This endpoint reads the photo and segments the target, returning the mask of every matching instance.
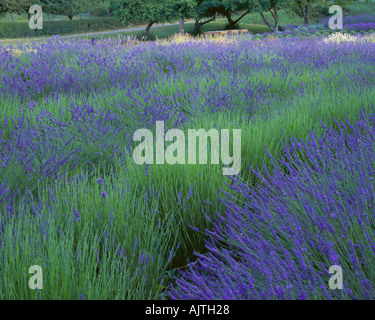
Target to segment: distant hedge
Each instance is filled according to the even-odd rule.
[[[110,30],[123,27],[125,25],[114,18],[98,18],[96,19],[89,19],[62,21],[43,21],[43,29],[39,30],[39,29],[34,30],[30,29],[27,22],[17,23],[0,23],[0,39],[10,38],[12,39],[16,38],[33,37],[45,36],[62,35],[81,33]]]

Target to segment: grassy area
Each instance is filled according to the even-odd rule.
[[[0,23],[10,23],[12,22],[17,23],[24,22],[28,22],[28,17],[26,13],[24,14],[13,14],[13,21],[9,13],[1,17],[0,18]],[[70,20],[67,16],[59,15],[58,16],[54,15],[49,15],[44,13],[43,16],[43,20],[46,21],[66,21]],[[98,17],[87,15],[89,14],[81,14],[83,15],[75,16],[74,15],[73,20],[86,19],[94,19]]]
[[[375,1],[362,2],[360,1],[356,1],[347,5],[347,9],[344,9],[344,15],[357,15],[364,14],[375,15]]]

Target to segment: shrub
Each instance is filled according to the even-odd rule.
[[[31,37],[35,36],[35,31],[29,28],[28,24],[26,23],[0,23],[0,39],[3,38],[18,38]]]
[[[369,15],[363,14],[361,15],[352,16],[346,17],[344,16],[343,20],[343,24],[346,26],[347,25],[355,25],[360,24],[358,25],[364,24],[375,23],[375,15]],[[327,17],[322,19],[322,24],[327,27],[328,26],[328,22],[330,18],[331,17]]]
[[[124,25],[114,18],[100,18],[96,19],[87,19],[67,21],[43,21],[43,29],[39,30],[40,29],[33,30],[29,28],[28,23],[0,23],[0,38],[18,38],[31,37],[48,36],[81,33],[96,31],[109,30],[123,27]]]
[[[319,9],[320,9],[320,13],[324,16],[328,17],[332,15],[329,13],[329,7],[321,5]]]
[[[344,16],[343,20],[344,24],[348,24],[365,23],[375,23],[375,15],[363,14],[361,15],[352,16],[346,17]]]
[[[328,36],[328,37],[324,39],[325,42],[332,43],[351,42],[355,42],[357,39],[357,37],[354,37],[349,34],[345,34],[341,32],[337,32],[339,33],[332,34]]]
[[[142,41],[154,41],[156,40],[156,36],[152,33],[147,34],[144,30],[143,32],[142,32],[138,35],[136,37],[137,40]]]
[[[325,28],[323,24],[319,24],[315,26],[316,28],[320,30],[324,30]]]
[[[298,28],[298,26],[290,24],[288,24],[283,26],[282,25],[282,29],[285,31],[290,30],[294,30]]]
[[[356,23],[358,24],[354,24],[346,25],[346,28],[348,28],[348,30],[365,31],[369,31],[367,30],[374,29],[375,27],[375,23]]]

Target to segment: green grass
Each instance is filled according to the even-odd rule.
[[[344,9],[344,15],[358,15],[362,14],[375,15],[375,2],[371,1],[366,2],[356,1],[348,4],[346,9]]]
[[[21,15],[14,14],[13,16],[13,23],[17,23],[24,22],[22,23],[28,22],[28,18],[27,14],[19,14]],[[52,17],[53,16],[50,17],[45,14],[43,16],[43,20],[46,21],[60,21],[62,20],[67,21],[70,19],[66,16],[60,16],[57,18],[56,16]],[[6,15],[0,18],[0,23],[11,23],[12,21],[12,20],[9,14]],[[80,19],[80,18],[75,16],[73,19],[74,20]]]

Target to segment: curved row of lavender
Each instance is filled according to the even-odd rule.
[[[84,223],[91,219],[99,229],[92,239],[104,237],[105,246],[93,244],[92,261],[87,262],[84,254],[79,253],[88,246],[74,247],[78,252],[67,252],[75,268],[91,265],[107,270],[101,258],[114,257],[116,274],[98,273],[106,280],[121,281],[131,274],[129,283],[115,283],[124,291],[119,296],[112,292],[107,293],[110,298],[148,298],[157,296],[163,273],[176,253],[177,242],[171,240],[177,228],[169,229],[173,219],[158,222],[161,210],[166,215],[167,200],[178,198],[177,206],[169,211],[175,214],[179,210],[188,217],[196,214],[195,208],[218,199],[202,198],[201,192],[209,189],[204,178],[194,185],[189,179],[187,193],[190,202],[182,200],[185,195],[168,181],[164,186],[161,180],[150,186],[146,172],[126,163],[131,137],[135,129],[152,127],[157,120],[165,120],[170,127],[181,127],[204,114],[239,112],[244,122],[250,120],[254,112],[273,101],[282,102],[291,96],[302,97],[315,90],[332,86],[333,96],[341,88],[345,90],[360,90],[360,95],[374,86],[375,47],[373,42],[328,43],[324,41],[304,41],[292,39],[258,42],[251,39],[225,43],[190,41],[170,44],[150,43],[134,46],[124,46],[112,39],[93,46],[84,42],[53,39],[39,45],[32,44],[17,48],[0,46],[0,244],[0,250],[12,250],[13,246],[29,247],[33,255],[47,264],[48,244],[54,233],[57,240],[61,234],[70,239],[72,229],[82,233]],[[315,164],[319,174],[314,174],[300,162],[297,168],[287,168],[292,174],[285,177],[277,169],[254,198],[249,198],[249,190],[237,180],[234,191],[248,200],[243,206],[223,200],[229,214],[225,225],[218,224],[211,236],[220,233],[222,238],[209,245],[217,255],[212,261],[200,256],[204,269],[193,269],[184,275],[191,285],[180,279],[171,295],[175,298],[233,298],[286,297],[303,298],[326,297],[319,289],[329,263],[341,263],[347,280],[353,282],[353,292],[343,291],[344,297],[367,297],[372,294],[372,272],[357,265],[353,252],[353,261],[337,258],[338,250],[353,249],[347,238],[326,231],[335,226],[334,221],[342,224],[342,232],[347,229],[355,251],[370,269],[372,246],[372,222],[356,212],[370,206],[368,173],[371,168],[371,136],[360,135],[360,129],[372,131],[372,126],[359,123],[354,128],[354,138],[348,138],[349,147],[354,149],[352,157],[336,134],[328,131],[328,141],[320,142],[322,155],[311,154],[311,162]],[[128,241],[125,249],[116,239],[127,236],[127,229],[137,228],[123,217],[116,216],[115,207],[138,221],[140,234],[146,231],[144,224],[150,223],[150,239],[136,237]],[[39,232],[29,243],[16,242],[24,233],[23,229],[11,229],[15,219],[26,219],[30,214],[39,221],[34,226]],[[326,191],[344,192],[338,201],[323,197]],[[76,273],[73,280],[82,285],[75,293],[91,297]],[[328,207],[329,212],[344,209],[326,221],[320,218]],[[299,209],[292,212],[307,212],[307,217],[288,216],[288,208]],[[114,168],[112,177],[103,177],[104,165]],[[310,148],[296,142],[290,153],[294,154],[303,147],[307,152]],[[233,240],[227,252],[224,245],[226,234]],[[273,262],[265,266],[262,254],[273,257]],[[243,293],[241,281],[250,289],[253,280],[255,289]],[[368,244],[356,233],[368,231]],[[335,149],[336,157],[325,152],[331,143]],[[333,175],[344,184],[333,189]],[[159,198],[161,185],[167,189],[166,198]],[[351,229],[353,216],[364,219]],[[65,180],[69,182],[57,188],[53,182]],[[187,179],[174,175],[172,183]],[[111,187],[118,179],[121,183],[120,188]],[[367,203],[355,197],[363,193]],[[309,290],[317,284],[315,297]],[[350,170],[352,175],[341,175],[343,170]],[[130,253],[133,265],[127,270]],[[364,283],[359,285],[351,272]],[[279,279],[284,287],[274,287]],[[319,197],[320,204],[314,204],[314,197]],[[232,292],[218,289],[231,287]],[[122,172],[131,169],[128,177]],[[345,158],[344,164],[335,160]],[[286,214],[275,217],[274,212]],[[316,161],[324,162],[324,169]],[[150,176],[157,170],[150,168]],[[314,249],[304,251],[307,245]],[[86,270],[87,274],[92,276],[92,270]],[[19,109],[8,110],[10,105]],[[332,171],[324,171],[331,165]],[[219,268],[212,266],[214,260]]]
[[[369,14],[361,14],[350,16],[348,16],[344,14],[343,21],[344,26],[350,25],[363,24],[371,24],[375,23],[375,15]],[[325,17],[327,18],[323,18],[321,22],[323,23],[327,28],[330,17]]]
[[[374,185],[375,171],[375,114],[362,112],[361,119],[354,123],[340,123],[337,130],[323,126],[327,132],[325,138],[319,139],[312,132],[310,140],[302,141],[293,138],[285,146],[285,158],[273,159],[274,169],[264,176],[255,171],[264,182],[257,189],[251,188],[235,179],[231,188],[243,196],[243,204],[234,203],[224,195],[223,199],[227,209],[226,218],[216,220],[216,224],[212,231],[205,232],[209,239],[206,244],[209,254],[197,254],[198,260],[190,265],[188,269],[176,283],[170,294],[173,299],[373,299],[375,295],[375,215]],[[330,277],[329,268],[335,265],[341,267],[343,272],[343,288],[330,290],[328,286]]]
[[[348,24],[344,25],[344,28],[348,28],[348,30],[352,31],[362,31],[375,30],[375,23],[370,22],[368,23],[364,23]]]

